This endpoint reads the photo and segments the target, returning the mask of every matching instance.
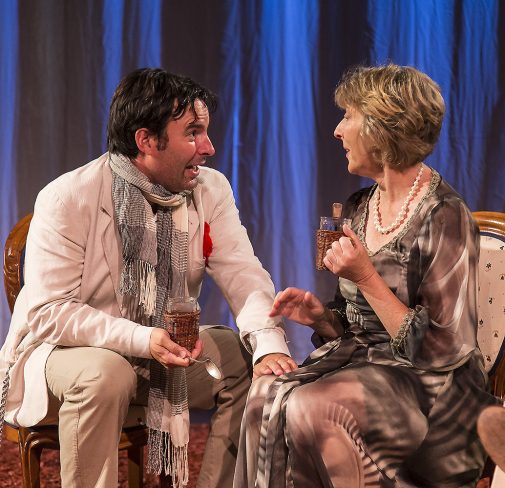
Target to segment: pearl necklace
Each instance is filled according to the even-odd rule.
[[[382,234],[388,234],[397,229],[408,214],[409,205],[417,191],[424,167],[422,162],[421,166],[409,192],[396,218],[388,227],[381,227],[381,220],[379,214],[380,192],[379,187],[377,186],[374,197],[373,206],[373,223],[376,230]]]

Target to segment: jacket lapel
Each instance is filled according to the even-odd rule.
[[[188,243],[191,243],[201,225],[203,230],[203,220],[202,222],[199,220],[203,219],[203,210],[201,200],[201,183],[193,190],[192,196],[188,210]]]

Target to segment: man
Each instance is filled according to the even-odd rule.
[[[6,403],[6,420],[22,426],[59,422],[62,485],[66,487],[117,487],[117,442],[130,402],[147,404],[147,424],[149,428],[149,465],[156,473],[167,468],[181,487],[187,474],[188,411],[187,407],[216,408],[198,483],[202,488],[231,486],[232,482],[239,427],[249,385],[249,361],[236,334],[230,328],[203,329],[193,352],[176,345],[163,327],[163,310],[176,280],[181,280],[189,296],[198,296],[205,271],[213,278],[224,294],[236,318],[242,344],[253,355],[254,375],[281,374],[294,369],[280,324],[268,316],[274,296],[273,284],[255,255],[240,220],[229,183],[221,173],[201,166],[215,152],[208,135],[209,113],[216,108],[215,95],[191,80],[156,69],[139,69],[123,78],[112,99],[108,128],[108,153],[52,182],[38,195],[26,246],[25,283],[16,303],[10,330],[0,358],[0,375],[9,369],[10,385]],[[221,367],[223,380],[213,381],[199,365],[190,365],[189,357],[198,357],[202,351]]]

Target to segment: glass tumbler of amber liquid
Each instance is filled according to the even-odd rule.
[[[199,336],[199,329],[200,309],[197,300],[193,297],[184,296],[182,297],[172,297],[168,298],[166,310],[164,317],[166,328],[172,340],[181,346],[185,348],[190,352],[194,349],[197,340]]]
[[[326,255],[327,250],[331,248],[331,244],[344,235],[343,230],[343,225],[346,224],[351,225],[351,219],[340,217],[342,216],[336,217],[322,216],[320,219],[320,228],[316,230],[316,270],[325,270],[327,269],[323,262],[323,260]]]

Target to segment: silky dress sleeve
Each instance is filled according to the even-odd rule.
[[[404,323],[397,335],[391,342],[392,351],[396,359],[409,363],[415,368],[434,371],[445,371],[454,369],[465,363],[477,348],[476,332],[477,328],[477,298],[479,239],[478,229],[468,208],[458,196],[449,194],[435,203],[426,214],[410,253],[407,274],[408,306],[412,309],[411,320]]]

